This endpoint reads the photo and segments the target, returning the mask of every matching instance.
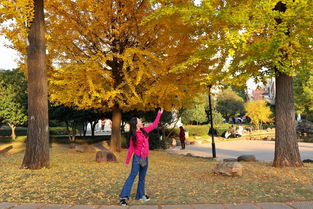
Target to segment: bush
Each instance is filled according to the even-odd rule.
[[[158,134],[157,130],[153,131],[154,132],[149,133],[149,148],[150,150],[157,149],[168,149],[170,147],[171,143],[171,137],[168,137],[168,139],[164,139]],[[166,134],[168,134],[168,130],[164,130],[166,131]]]
[[[124,134],[122,134],[121,139],[121,147],[126,149],[127,148],[129,147],[128,137],[129,133],[128,132]]]
[[[93,136],[95,137],[89,136],[77,136],[75,137],[75,141],[71,141],[70,142],[69,137],[65,136],[50,136],[49,142],[51,143],[66,144],[74,143],[79,144],[91,144],[103,141],[108,141],[110,140],[110,136]]]
[[[208,134],[209,128],[212,126],[208,125],[189,125],[185,127],[188,131],[189,132],[189,136],[207,136]],[[227,130],[229,129],[230,125],[231,124],[225,123],[223,124],[215,125],[214,128],[217,131],[217,135],[220,136]]]
[[[222,136],[222,134],[228,130],[229,130],[230,124],[225,123],[227,124],[222,124],[214,126],[214,129],[216,129],[217,133],[218,136]]]
[[[220,125],[224,123],[224,119],[221,113],[215,110],[212,111],[213,115],[213,122],[214,126],[216,126]]]
[[[65,122],[61,122],[57,120],[49,120],[49,125],[50,129],[52,127],[65,127],[66,125],[66,123]]]
[[[49,127],[49,134],[52,135],[68,135],[68,133],[66,127]]]
[[[175,128],[171,134],[171,136],[166,140],[161,140],[157,129],[149,133],[149,148],[150,150],[159,149],[166,149],[170,147],[171,143],[171,138],[175,136],[178,136],[179,132],[179,128]],[[122,135],[121,143],[122,148],[128,148],[128,132],[126,132],[126,133]],[[167,136],[171,129],[165,129],[165,132]],[[161,129],[160,132],[161,134]]]
[[[149,134],[149,148],[150,150],[159,149],[161,148],[161,142],[159,138],[159,136],[157,132],[158,131],[154,131],[150,133]]]
[[[18,136],[26,136],[27,134],[27,129],[23,128],[17,127],[15,131],[15,134]],[[0,136],[11,136],[11,129],[1,129],[0,134]]]
[[[209,127],[208,125],[188,125],[184,127],[189,134],[189,136],[203,136],[208,135]]]

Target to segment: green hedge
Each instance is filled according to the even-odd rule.
[[[183,127],[185,128],[184,129],[188,132],[189,136],[203,136],[208,135],[209,126],[207,125],[187,125]]]
[[[103,141],[108,141],[110,140],[110,136],[77,136],[75,137],[75,141],[71,141],[70,142],[69,137],[65,136],[50,136],[49,142],[51,143],[68,144],[72,143],[81,144],[91,144]]]
[[[229,130],[229,129],[231,125],[232,124],[230,124],[224,123],[226,124],[222,124],[215,126],[214,125],[214,129],[216,129],[217,133],[218,136],[222,136],[222,134],[228,130]]]
[[[68,133],[66,127],[49,127],[49,134],[52,135],[68,135]],[[79,133],[78,129],[77,132],[78,133]]]
[[[27,129],[23,128],[25,129],[16,128],[15,133],[17,136],[26,136],[27,134]],[[11,136],[11,129],[1,129],[0,132],[0,136]]]
[[[208,125],[188,125],[184,127],[188,132],[190,137],[191,136],[208,136],[208,133],[209,129],[211,126],[207,124]],[[226,124],[222,124],[216,125],[215,124],[214,129],[216,129],[218,136],[220,136],[227,130],[228,130],[231,125],[232,124],[224,123]]]

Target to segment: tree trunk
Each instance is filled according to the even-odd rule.
[[[84,122],[83,125],[83,135],[85,138],[87,131],[87,125],[89,124]]]
[[[300,155],[297,140],[296,130],[295,123],[295,114],[293,93],[292,78],[284,73],[276,72],[276,110],[275,117],[276,121],[275,142],[275,155],[273,165],[275,167],[298,167],[303,166]]]
[[[111,140],[111,148],[113,152],[120,152],[121,150],[121,120],[122,116],[121,111],[118,106],[119,105],[115,105],[112,112],[112,123]]]
[[[28,125],[26,149],[22,165],[22,168],[33,169],[38,169],[49,166],[49,140],[48,107],[47,78],[47,73],[45,47],[45,37],[44,14],[44,4],[43,0],[34,0],[34,18],[30,28],[28,37],[29,45],[27,49],[28,81]]]
[[[11,136],[12,140],[15,140],[16,139],[16,135],[15,132],[16,126],[14,125],[9,124],[9,125],[11,129]]]
[[[69,126],[69,121],[65,121],[66,125],[66,128],[69,139],[69,141],[72,141],[71,135],[70,124]]]
[[[97,125],[97,121],[91,121],[91,133],[92,137],[95,136],[95,126]]]
[[[76,138],[76,131],[77,125],[75,121],[74,121],[71,128],[72,128],[71,133],[71,141],[74,142]]]

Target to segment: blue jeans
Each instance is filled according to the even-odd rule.
[[[135,179],[139,172],[139,178],[137,190],[136,197],[137,200],[142,198],[145,194],[145,178],[148,166],[148,157],[147,160],[147,166],[143,167],[140,166],[139,162],[140,156],[134,154],[132,163],[132,167],[131,172],[124,185],[121,193],[120,194],[120,198],[125,198],[125,197],[129,198],[130,196],[131,190]]]

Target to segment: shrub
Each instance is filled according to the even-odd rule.
[[[228,130],[229,130],[230,124],[226,124],[228,123],[224,124],[221,124],[214,126],[214,129],[216,129],[217,133],[218,136],[222,136],[222,134]]]
[[[184,127],[189,134],[189,136],[203,136],[208,135],[209,127],[208,125],[188,125]]]
[[[179,132],[179,128],[175,128],[171,134],[171,136],[166,140],[161,140],[157,129],[149,133],[149,148],[150,150],[159,149],[166,149],[170,147],[171,143],[171,138],[175,136],[178,136]],[[128,136],[129,132],[125,132],[127,133],[123,134],[121,140],[122,148],[128,148]],[[167,135],[168,135],[171,130],[172,129],[165,129],[166,136]],[[160,132],[161,134],[161,129]]]
[[[49,127],[49,134],[52,135],[68,135],[68,133],[66,127]]]
[[[224,119],[221,113],[215,110],[212,111],[213,115],[213,122],[214,126],[216,126],[224,123]]]
[[[129,147],[128,137],[129,133],[128,132],[124,134],[122,134],[121,139],[121,147],[126,149],[127,148]]]
[[[207,136],[208,134],[209,128],[212,126],[208,125],[189,125],[185,127],[188,131],[189,132],[189,136]],[[225,123],[223,124],[215,125],[214,128],[217,131],[217,135],[220,136],[227,130],[229,129],[230,125],[231,124]]]
[[[89,136],[77,136],[75,137],[75,141],[71,141],[70,142],[69,137],[65,136],[50,136],[50,140],[49,138],[50,143],[67,144],[71,143],[82,144],[91,144],[103,141],[108,141],[110,140],[110,136],[93,136],[95,137]]]
[[[149,134],[149,148],[150,150],[159,149],[161,148],[161,144],[159,136],[157,132],[158,131],[154,131],[150,133]]]

